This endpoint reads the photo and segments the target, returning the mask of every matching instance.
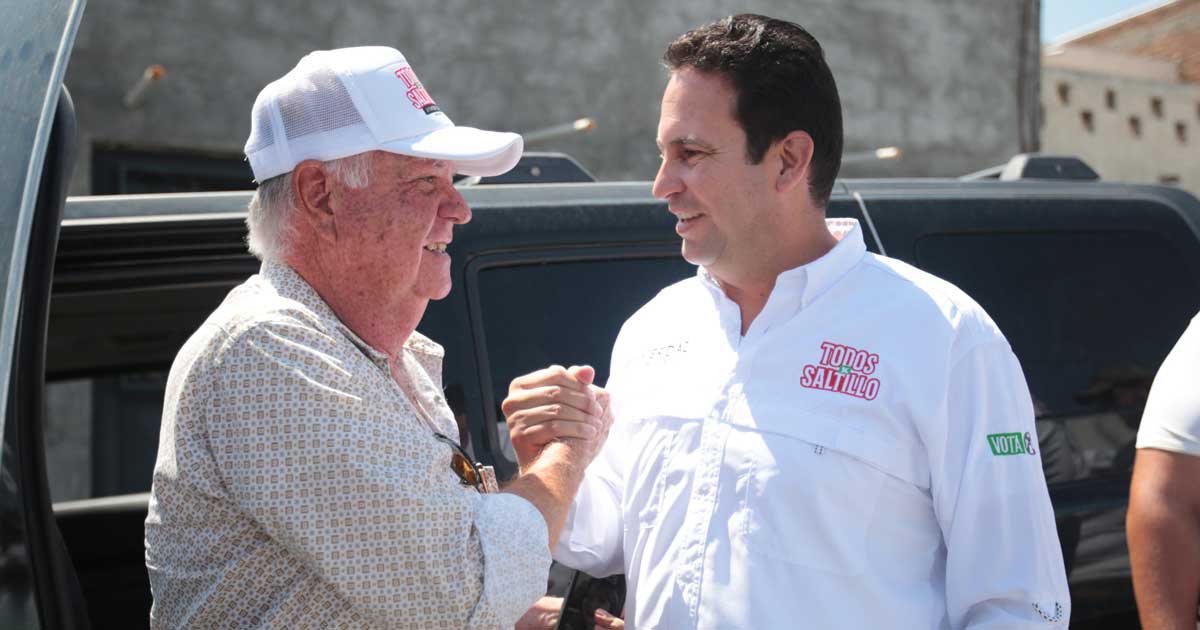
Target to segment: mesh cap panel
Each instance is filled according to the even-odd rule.
[[[271,146],[275,144],[274,127],[269,108],[265,107],[256,107],[253,112],[253,120],[251,130],[251,135],[245,147],[246,153],[252,153]]]
[[[321,68],[311,70],[309,75],[282,93],[277,101],[286,138],[290,140],[312,134],[365,124],[343,84],[331,70]]]

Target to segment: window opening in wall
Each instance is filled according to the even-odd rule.
[[[1141,133],[1141,127],[1140,118],[1136,116],[1130,116],[1128,120],[1129,128],[1131,133],[1136,137],[1140,137]]]
[[[1187,128],[1186,124],[1182,121],[1177,121],[1175,125],[1175,132],[1178,142],[1182,143],[1186,143],[1187,139]]]
[[[1157,97],[1152,97],[1150,101],[1151,110],[1154,116],[1160,118],[1163,116],[1163,102],[1161,98]]]
[[[1069,104],[1070,100],[1070,85],[1064,82],[1057,83],[1057,89],[1059,100],[1061,104]]]
[[[1094,120],[1092,112],[1089,110],[1082,110],[1081,113],[1081,118],[1084,128],[1089,132],[1094,131]]]
[[[1116,101],[1116,94],[1114,90],[1110,88],[1106,90],[1105,95],[1105,99],[1106,105],[1109,110],[1115,110],[1117,106]]]

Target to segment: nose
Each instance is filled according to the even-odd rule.
[[[458,189],[451,186],[450,191],[446,199],[439,208],[439,215],[455,224],[464,224],[469,222],[472,217],[472,213],[468,205]]]
[[[683,191],[683,184],[681,179],[674,171],[671,161],[664,158],[661,162],[652,187],[652,195],[657,198],[662,199],[666,199],[675,194]]]

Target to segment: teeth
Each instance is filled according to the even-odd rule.
[[[701,216],[701,213],[696,213],[692,214],[681,214],[677,215],[680,220],[687,221],[695,218]]]
[[[424,246],[424,250],[425,249],[432,252],[441,253],[445,253],[447,245],[447,243],[433,243]]]

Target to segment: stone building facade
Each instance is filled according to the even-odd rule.
[[[1042,52],[1042,100],[1044,115],[1041,133],[1044,152],[1079,155],[1106,180],[1177,185],[1200,196],[1200,0],[1172,0],[1048,45]]]

